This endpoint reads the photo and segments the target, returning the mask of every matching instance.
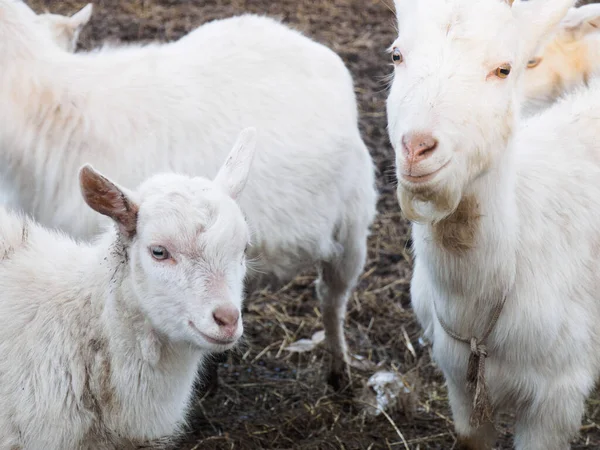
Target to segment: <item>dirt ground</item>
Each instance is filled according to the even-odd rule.
[[[378,168],[379,213],[370,242],[369,261],[359,286],[349,305],[347,317],[347,335],[352,351],[387,369],[406,375],[409,383],[418,375],[420,383],[416,408],[407,412],[400,408],[375,418],[367,418],[361,412],[361,403],[333,396],[324,383],[324,369],[327,356],[321,346],[312,352],[292,355],[282,348],[297,339],[308,338],[322,327],[311,273],[301,275],[278,291],[266,289],[251,296],[245,316],[246,336],[244,344],[227,362],[220,365],[221,386],[217,392],[197,401],[197,410],[188,433],[178,448],[187,450],[212,449],[453,449],[455,439],[443,378],[431,362],[429,346],[420,339],[421,331],[411,311],[408,292],[411,269],[409,227],[401,216],[394,194],[393,154],[387,138],[385,113],[386,81],[391,71],[390,58],[386,51],[394,36],[394,19],[389,0],[97,0],[92,20],[81,37],[81,48],[90,49],[107,39],[127,41],[176,39],[204,22],[246,12],[276,16],[339,53],[353,73],[360,107],[361,130]],[[590,400],[580,436],[573,449],[600,449],[600,434],[597,423],[600,418],[600,395]],[[54,12],[71,13],[84,5],[85,1],[28,1],[38,11],[47,8]],[[507,449],[511,444],[510,415],[500,422],[500,448]],[[353,370],[352,379],[355,392],[359,392],[363,383],[372,373]]]

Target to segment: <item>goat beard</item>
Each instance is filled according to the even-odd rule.
[[[434,224],[439,222],[452,214],[458,207],[463,195],[463,185],[452,179],[446,183],[428,188],[409,190],[399,186],[397,192],[398,199],[403,215],[410,221],[420,223],[429,223]]]

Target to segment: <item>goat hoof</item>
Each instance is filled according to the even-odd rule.
[[[485,439],[479,439],[459,436],[459,437],[456,443],[455,450],[493,450],[493,445]]]
[[[346,370],[341,370],[339,371],[331,370],[327,378],[327,383],[337,394],[344,395],[352,396],[352,392],[351,381],[349,375]]]

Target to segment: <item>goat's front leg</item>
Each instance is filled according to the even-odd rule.
[[[517,409],[515,433],[515,450],[569,450],[571,441],[578,433],[585,407],[585,399],[589,393],[581,390],[582,385],[591,385],[591,383],[577,383],[577,377],[564,375],[561,378],[564,383],[551,383],[550,387],[545,389],[542,381],[538,382],[534,398],[527,402],[527,406]]]
[[[493,424],[488,423],[476,428],[472,427],[470,423],[470,418],[472,410],[472,398],[466,390],[466,383],[463,385],[456,384],[447,377],[447,381],[449,401],[455,425],[455,429],[458,436],[457,441],[456,450],[492,450],[497,437]]]

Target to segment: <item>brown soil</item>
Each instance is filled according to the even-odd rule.
[[[430,347],[420,340],[421,331],[411,311],[408,292],[411,269],[408,226],[401,216],[394,194],[393,154],[386,135],[385,100],[391,60],[386,50],[394,38],[394,18],[389,0],[97,0],[92,20],[81,37],[81,47],[90,49],[106,39],[127,41],[150,40],[173,40],[207,21],[247,12],[276,16],[339,53],[353,73],[360,106],[362,134],[379,168],[380,214],[373,228],[368,264],[356,293],[350,301],[347,317],[347,334],[352,351],[380,364],[382,368],[393,368],[404,374],[418,374],[421,381],[416,409],[412,416],[400,410],[368,420],[358,410],[361,406],[333,395],[323,382],[327,357],[322,348],[310,353],[291,356],[281,347],[322,329],[311,273],[303,275],[277,291],[267,289],[251,296],[245,316],[246,340],[241,349],[219,368],[221,385],[216,394],[198,400],[198,411],[179,449],[452,449],[456,443],[443,378],[430,361]],[[573,449],[600,448],[600,434],[598,427],[600,397],[596,394],[590,403],[580,436]],[[39,11],[48,7],[52,12],[71,13],[85,5],[85,1],[66,1],[37,0],[28,2]],[[510,416],[500,424],[500,449],[511,448]],[[370,374],[353,370],[352,381],[357,391]]]

